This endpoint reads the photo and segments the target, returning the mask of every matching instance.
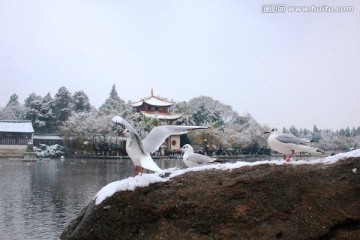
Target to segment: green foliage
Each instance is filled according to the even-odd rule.
[[[141,120],[142,122],[142,124],[144,132],[149,133],[154,127],[158,125],[159,122],[158,119],[154,118],[150,118],[143,115]]]

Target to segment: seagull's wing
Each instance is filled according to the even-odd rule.
[[[191,130],[202,129],[206,129],[209,127],[197,126],[189,126],[169,125],[165,125],[163,126],[158,126],[152,129],[148,135],[143,140],[143,144],[146,151],[150,152],[154,152],[159,149],[159,148],[163,143],[167,137],[168,137],[175,134],[184,134]]]
[[[112,119],[113,122],[117,124],[121,125],[125,128],[129,130],[131,132],[137,135],[139,135],[136,130],[132,127],[130,123],[129,123],[123,118],[119,116],[114,116]]]
[[[143,155],[148,155],[148,153],[145,149],[142,141],[139,135],[135,133],[133,133],[134,138],[136,142],[136,144],[139,149]],[[134,147],[136,147],[135,145]]]
[[[285,143],[300,144],[304,144],[310,142],[310,140],[303,138],[299,138],[294,136],[290,134],[281,134],[275,138],[280,142]]]
[[[211,158],[204,155],[199,154],[195,153],[191,153],[191,155],[190,153],[186,159],[188,161],[194,162],[198,164],[202,164],[207,163],[214,162],[216,159]]]
[[[122,126],[131,132],[133,135],[134,140],[136,141],[139,148],[143,154],[146,154],[146,151],[143,145],[143,143],[139,135],[135,129],[131,126],[131,124],[126,121],[126,120],[119,116],[114,116],[112,119],[114,123],[118,124]]]

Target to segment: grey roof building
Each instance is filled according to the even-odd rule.
[[[0,120],[0,145],[27,145],[30,140],[32,140],[33,135],[34,131],[32,124],[32,122],[28,120]]]

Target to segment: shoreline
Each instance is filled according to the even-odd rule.
[[[248,160],[253,159],[257,160],[258,159],[265,159],[278,158],[282,159],[283,156],[280,154],[274,154],[270,155],[244,155],[222,156],[211,156],[219,160],[223,160],[225,162],[228,160],[239,160],[244,159]],[[127,156],[114,156],[92,155],[70,155],[64,158],[67,159],[87,159],[110,160],[128,160],[131,158]],[[0,156],[0,160],[5,159],[17,161],[20,160],[24,162],[32,162],[48,160],[64,160],[59,157],[51,157],[41,158],[37,157],[36,159],[26,159],[22,156],[8,157],[10,156]],[[298,154],[294,156],[293,160],[304,160],[310,158],[315,158],[317,157],[322,158],[330,156],[331,154],[316,155],[304,154]],[[177,155],[175,156],[151,156],[155,160],[182,160],[182,155]]]

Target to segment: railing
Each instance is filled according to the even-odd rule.
[[[29,139],[25,138],[1,138],[0,140],[0,144],[3,145],[27,145],[27,144],[29,141]]]

